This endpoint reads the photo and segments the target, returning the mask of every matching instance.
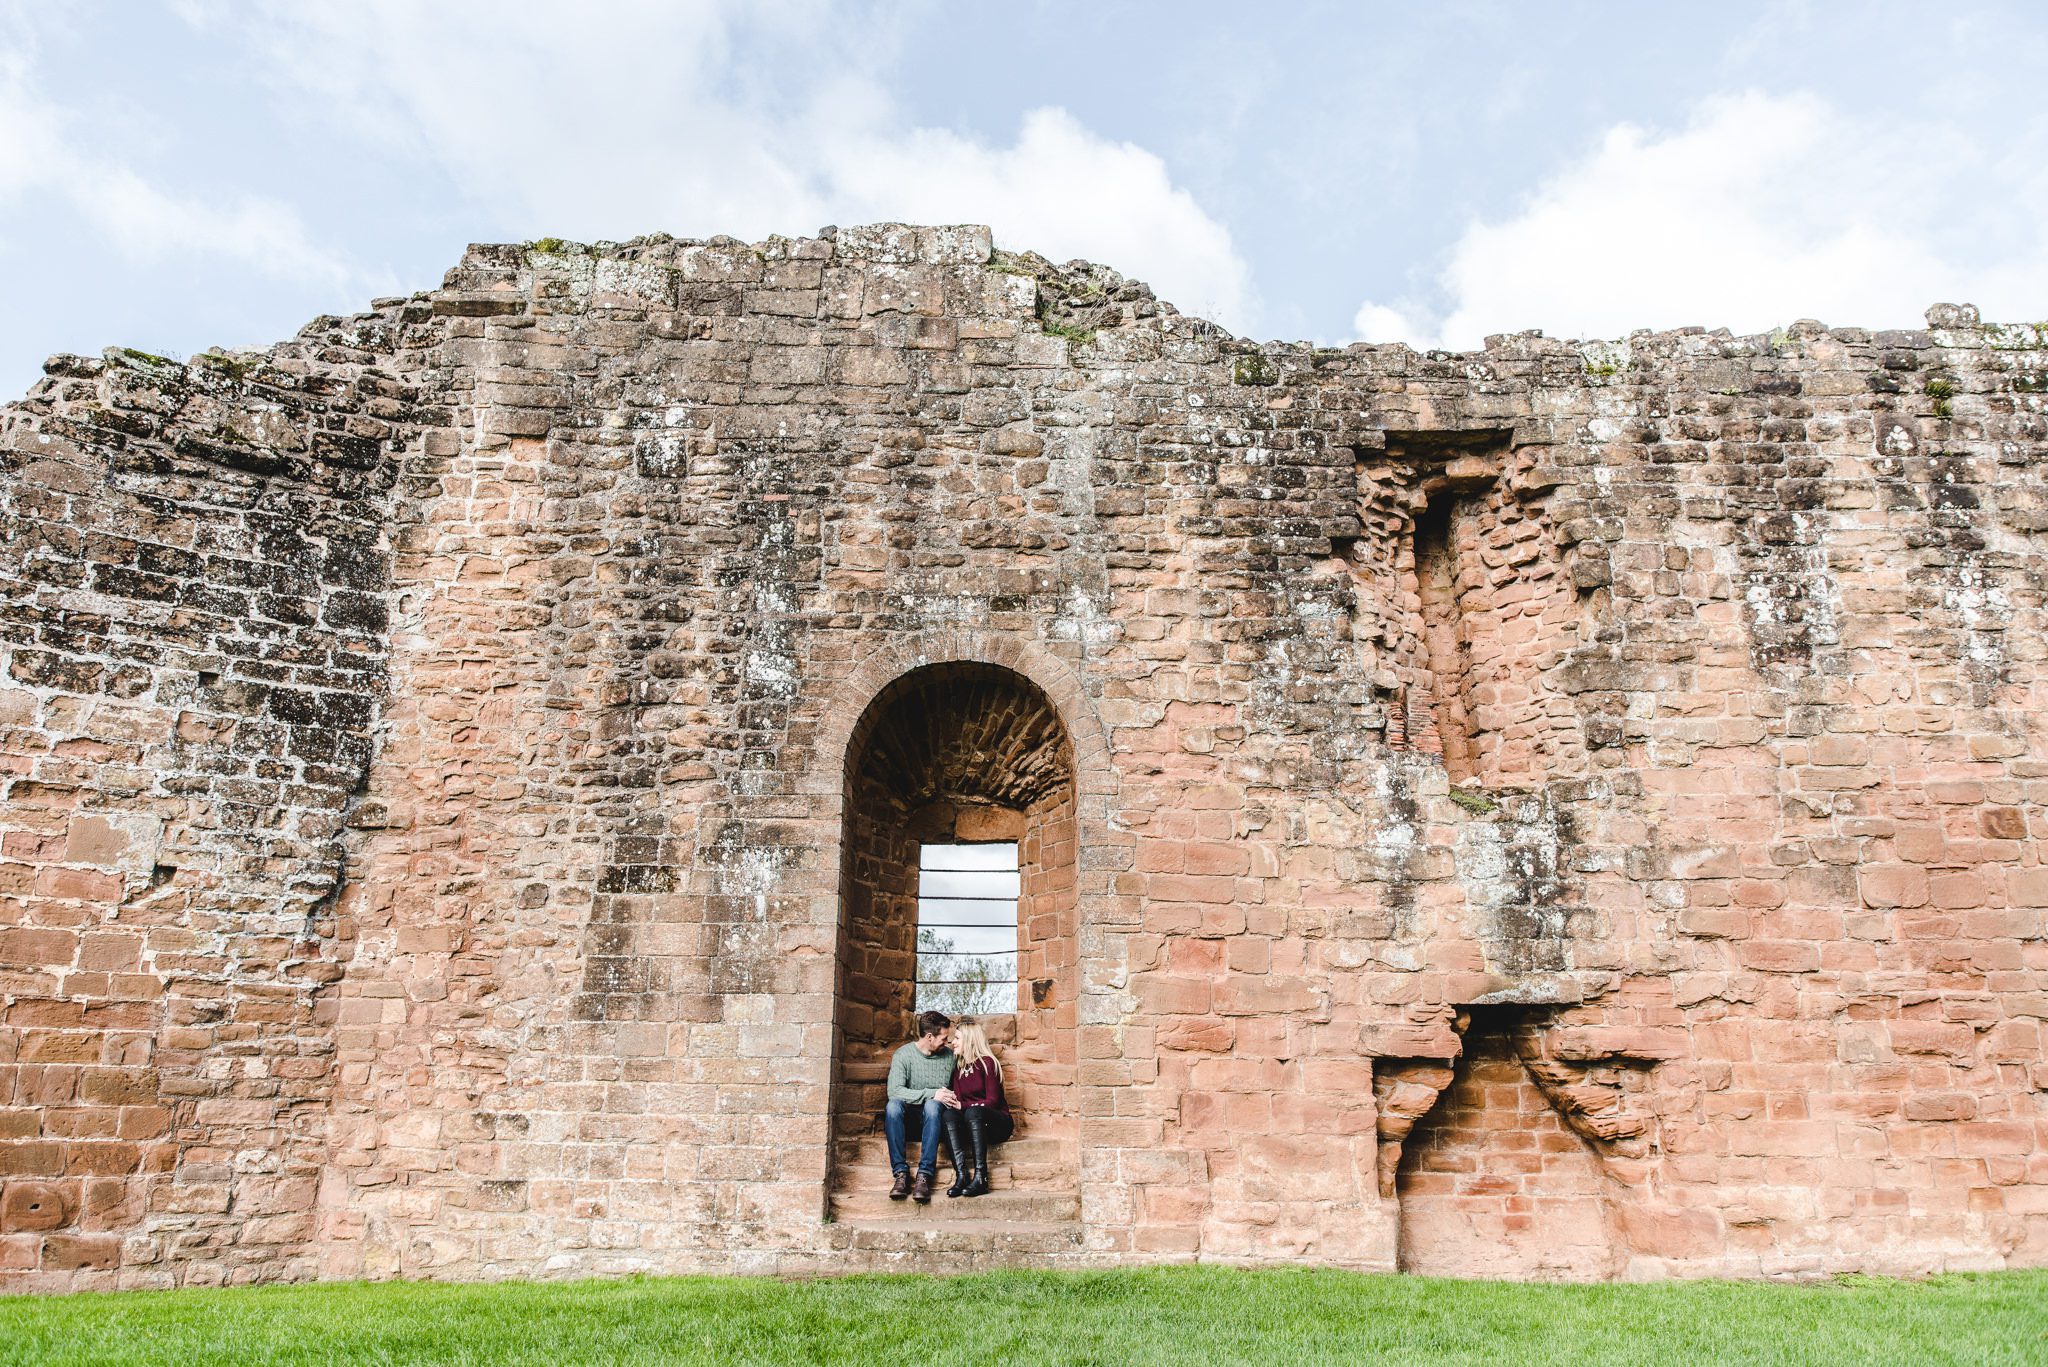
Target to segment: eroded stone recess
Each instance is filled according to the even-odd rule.
[[[986,229],[880,225],[802,238],[474,247],[439,290],[316,321],[288,344],[179,363],[130,351],[60,358],[0,423],[0,1288],[48,1290],[320,1278],[1058,1265],[1208,1258],[1549,1278],[1910,1272],[2048,1263],[2048,682],[2048,332],[1937,305],[1923,331],[1642,332],[1619,344],[1504,337],[1469,355],[1241,342],[1105,268],[994,251]],[[1015,1058],[1024,1125],[982,1215],[907,1212],[870,1198],[876,1068],[898,1021],[918,841],[1019,842],[1019,1011],[993,1024]]]

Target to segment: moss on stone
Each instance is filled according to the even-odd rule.
[[[1281,377],[1279,368],[1262,353],[1255,352],[1237,358],[1233,365],[1233,383],[1237,385],[1264,386],[1277,384]]]
[[[1499,804],[1478,790],[1454,786],[1449,789],[1450,800],[1466,811],[1479,815],[1488,815],[1498,810]]]
[[[1028,258],[1012,252],[996,249],[985,264],[986,269],[997,273],[1028,276],[1036,279],[1043,273],[1034,268]]]
[[[1925,392],[1933,401],[1933,412],[1936,417],[1946,419],[1952,416],[1953,406],[1952,401],[1956,391],[1952,382],[1945,378],[1937,376],[1928,378],[1925,385]]]
[[[208,351],[200,354],[193,359],[195,364],[217,372],[237,381],[245,380],[258,369],[259,363],[256,359],[239,357],[219,351]]]

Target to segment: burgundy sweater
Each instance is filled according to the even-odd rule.
[[[957,1069],[950,1086],[963,1107],[992,1107],[1007,1116],[1009,1112],[1005,1098],[1001,1076],[993,1058],[983,1058],[971,1066]]]

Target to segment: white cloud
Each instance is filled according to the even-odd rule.
[[[900,117],[884,83],[890,40],[886,17],[846,14],[810,0],[781,3],[623,4],[585,11],[550,0],[472,0],[423,6],[404,0],[362,0],[346,5],[273,4],[258,20],[235,8],[187,10],[195,23],[237,33],[258,47],[282,86],[363,134],[438,164],[491,219],[526,237],[619,238],[655,231],[754,237],[877,220],[991,223],[1005,245],[1101,260],[1146,281],[1174,303],[1242,325],[1252,306],[1249,272],[1225,228],[1173,182],[1162,159],[1141,147],[1100,137],[1058,108],[1029,112],[1009,144],[950,130],[910,126]]]
[[[160,262],[184,255],[218,254],[242,262],[265,274],[343,288],[360,283],[364,277],[343,256],[316,245],[297,213],[274,200],[245,195],[217,205],[169,193],[124,166],[73,160],[65,192],[109,240],[132,261]]]
[[[338,287],[360,287],[363,279],[344,257],[317,245],[295,212],[276,200],[244,194],[219,202],[173,193],[114,157],[97,153],[75,134],[62,108],[37,93],[29,60],[19,51],[0,61],[0,210],[19,203],[64,202],[129,262],[153,264],[190,256],[222,256],[274,277],[298,279]]]
[[[1352,322],[1354,340],[1375,343],[1404,342],[1417,347],[1424,348],[1436,345],[1434,334],[1411,313],[1395,307],[1367,301],[1359,305]]]
[[[1146,280],[1158,293],[1188,311],[1227,321],[1243,319],[1250,299],[1249,274],[1225,229],[1173,183],[1161,158],[1133,144],[1110,142],[1091,133],[1063,110],[1048,108],[1026,114],[1016,143],[993,148],[949,132],[918,130],[899,137],[870,133],[837,149],[828,168],[830,198],[863,214],[917,221],[971,221],[992,223],[1004,245],[1035,250],[1052,258],[1089,257]]]
[[[1472,223],[1455,244],[1439,279],[1448,306],[1432,310],[1401,302],[1361,304],[1354,326],[1363,338],[1470,349],[1487,334],[1539,327],[1554,335],[1615,338],[1636,327],[1717,326],[1756,332],[1806,316],[1841,325],[1915,327],[1929,302],[1969,299],[1993,315],[2034,316],[2048,299],[2048,256],[2038,227],[2045,187],[2040,170],[1987,165],[1940,125],[1894,127],[1848,118],[1815,97],[1750,94],[1705,100],[1685,128],[1659,136],[1625,123],[1610,130],[1591,154],[1541,186],[1516,215],[1500,223]],[[1975,221],[1974,238],[1959,237],[1955,217],[1961,204]]]

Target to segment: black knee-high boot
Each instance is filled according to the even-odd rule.
[[[954,1181],[945,1193],[949,1197],[961,1197],[970,1185],[972,1141],[964,1109],[948,1109],[945,1113],[945,1125],[954,1173]]]
[[[973,1163],[972,1181],[961,1194],[966,1197],[976,1197],[987,1193],[990,1189],[988,1162],[988,1113],[986,1108],[972,1107],[963,1109],[972,1149]]]

